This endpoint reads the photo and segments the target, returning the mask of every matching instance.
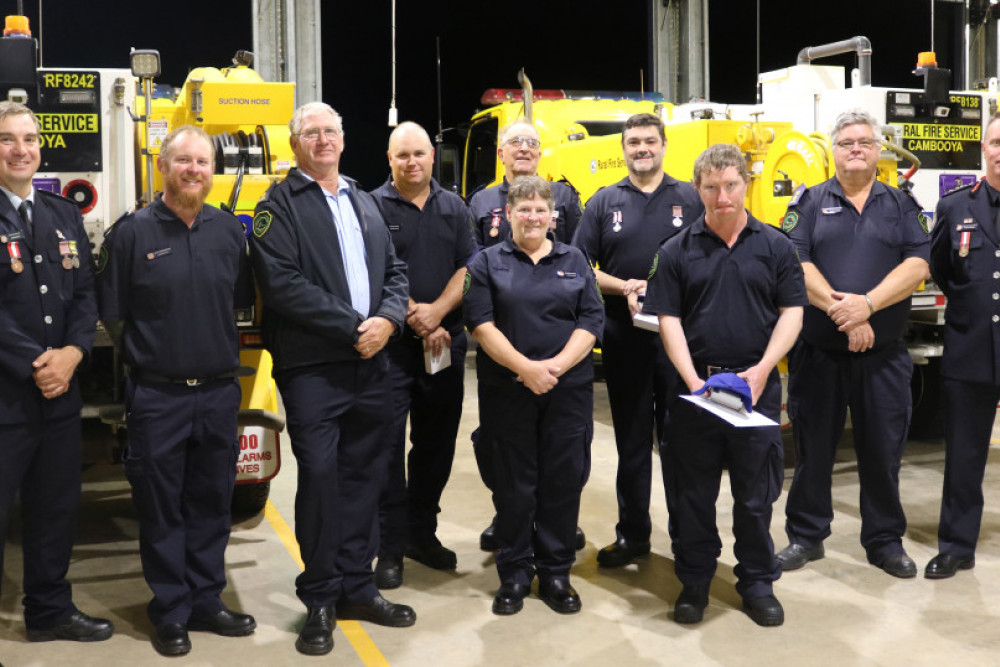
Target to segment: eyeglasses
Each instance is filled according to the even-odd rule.
[[[322,134],[327,140],[332,140],[341,135],[339,130],[332,127],[326,128],[314,128],[302,133],[295,134],[294,136],[300,137],[303,141],[310,143],[317,141]]]
[[[534,149],[540,147],[540,141],[534,137],[519,135],[517,136],[511,137],[504,143],[507,145],[519,147],[525,145],[530,148]]]
[[[851,150],[855,145],[864,150],[870,150],[881,143],[874,139],[861,139],[859,140],[843,140],[836,142],[836,145],[839,149],[847,151]]]

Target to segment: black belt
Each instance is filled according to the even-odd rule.
[[[700,377],[709,377],[713,375],[724,373],[732,373],[737,374],[745,371],[751,366],[731,367],[719,364],[704,364],[695,362],[696,371]]]
[[[195,387],[216,381],[235,378],[247,375],[252,374],[252,368],[250,373],[243,372],[243,368],[230,372],[208,377],[194,378],[174,378],[166,376],[154,372],[131,369],[126,374],[134,381],[167,384],[179,384],[191,387]]]

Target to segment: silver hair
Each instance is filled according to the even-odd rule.
[[[299,135],[303,121],[308,115],[319,113],[328,113],[332,118],[333,122],[333,126],[341,136],[344,136],[342,118],[330,105],[323,102],[316,101],[304,104],[295,110],[289,124],[290,132],[294,135]]]
[[[869,113],[861,109],[853,109],[841,113],[836,119],[830,132],[831,144],[836,144],[839,138],[841,131],[846,127],[858,124],[866,124],[871,128],[873,135],[876,140],[882,140],[881,124]]]
[[[525,120],[519,120],[512,123],[503,129],[500,135],[499,145],[504,146],[510,137],[517,136],[517,128],[529,128],[534,131],[535,136],[540,137],[538,130],[530,123]]]
[[[513,183],[509,187],[507,198],[507,204],[512,210],[518,202],[538,196],[545,200],[550,210],[554,210],[554,199],[551,183],[544,179],[538,176],[521,176],[514,179]]]

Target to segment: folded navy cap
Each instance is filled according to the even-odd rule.
[[[724,390],[735,394],[740,398],[747,413],[752,413],[752,392],[747,382],[733,373],[721,373],[710,376],[703,386],[692,394],[699,395],[710,389]]]

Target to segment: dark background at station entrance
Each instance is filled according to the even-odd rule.
[[[523,66],[537,88],[620,90],[651,89],[649,1],[560,0],[496,3],[459,0],[398,1],[397,6],[397,104],[400,120],[417,120],[433,134],[438,124],[435,37],[441,41],[444,127],[453,127],[470,118],[485,88],[517,86],[516,71]],[[160,49],[164,71],[158,82],[180,86],[190,68],[201,66],[227,67],[236,50],[253,48],[250,0],[179,0],[162,6],[125,0],[93,2],[44,2],[43,50],[44,66],[127,67],[129,47]],[[388,174],[384,153],[391,88],[390,41],[390,0],[375,2],[322,2],[323,97],[345,117],[346,147],[341,170],[359,179],[366,190],[378,186]],[[760,69],[766,71],[793,65],[800,48],[865,35],[873,44],[873,83],[880,86],[919,87],[921,82],[911,74],[918,52],[931,49],[930,0],[850,0],[804,3],[799,0],[760,0]],[[718,102],[751,103],[755,100],[757,2],[750,0],[710,0],[710,99]],[[961,4],[936,2],[936,47],[940,64],[957,72],[962,68]],[[38,37],[37,1],[24,0],[24,8]],[[851,54],[819,62],[853,68],[856,58]],[[15,0],[0,0],[0,10],[5,15],[17,12]]]

